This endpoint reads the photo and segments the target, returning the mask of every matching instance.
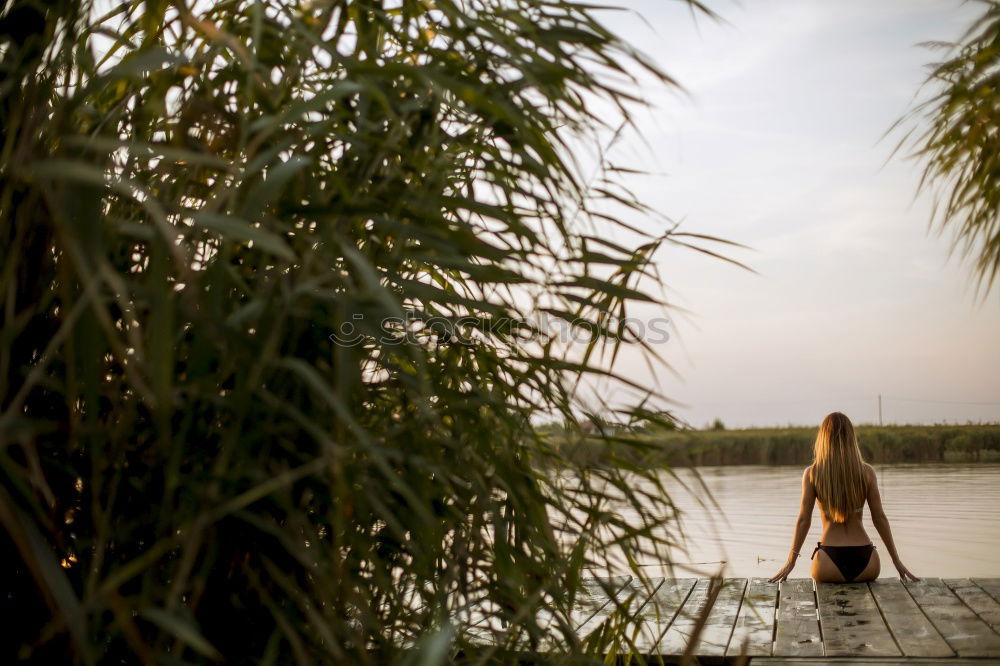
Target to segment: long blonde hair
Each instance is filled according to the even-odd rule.
[[[811,475],[817,496],[825,513],[833,522],[840,523],[846,522],[849,516],[863,506],[867,493],[864,463],[852,423],[847,416],[839,412],[833,412],[824,418],[815,441],[813,462]]]

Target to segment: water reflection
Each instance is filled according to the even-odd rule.
[[[800,496],[802,467],[773,467],[741,466],[701,468],[697,470],[719,507],[704,506],[694,486],[698,485],[689,469],[680,471],[677,479],[665,478],[664,482],[681,514],[687,552],[675,548],[671,555],[676,567],[672,572],[659,562],[645,562],[649,575],[710,575],[724,565],[725,576],[771,576],[782,564],[788,552]],[[881,495],[899,552],[908,568],[919,576],[961,577],[1000,576],[1000,464],[954,465],[877,465]],[[821,526],[817,508],[793,578],[809,576],[808,558],[820,536]],[[882,578],[897,575],[880,538],[871,523],[866,506],[864,526],[882,556]]]

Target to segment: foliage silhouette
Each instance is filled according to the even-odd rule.
[[[41,663],[381,663],[420,655],[433,663],[463,653],[484,661],[496,654],[479,641],[486,627],[499,628],[499,648],[530,647],[548,639],[569,656],[582,651],[568,614],[585,568],[612,558],[660,557],[672,537],[664,517],[643,509],[641,525],[627,523],[620,508],[667,505],[658,472],[629,462],[641,443],[608,436],[604,465],[585,469],[534,431],[540,414],[576,423],[575,379],[614,374],[605,367],[620,345],[633,343],[622,325],[629,302],[653,302],[651,256],[661,243],[678,243],[716,256],[714,240],[669,226],[631,247],[614,242],[607,231],[649,211],[617,182],[619,172],[598,154],[599,176],[588,181],[583,154],[629,123],[638,99],[637,76],[674,82],[600,24],[592,7],[558,0],[224,1],[127,0],[101,15],[99,2],[11,0],[0,20],[0,224],[0,526],[2,659]],[[538,312],[575,321],[594,333],[591,343],[571,354],[531,323]],[[620,418],[656,419],[640,405]]]
[[[971,261],[977,290],[985,297],[994,285],[1000,268],[1000,174],[997,167],[1000,155],[997,136],[1000,131],[1000,106],[998,102],[998,77],[1000,73],[1000,3],[993,0],[981,0],[986,8],[957,43],[934,42],[927,46],[947,51],[949,57],[933,65],[925,86],[932,88],[933,94],[897,123],[894,128],[905,122],[925,120],[928,124],[918,122],[907,132],[897,148],[908,144],[925,164],[920,189],[934,189],[936,197],[931,222],[941,230],[951,230],[954,235],[952,247]]]

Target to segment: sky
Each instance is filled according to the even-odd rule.
[[[952,1],[754,0],[707,3],[723,20],[695,17],[683,3],[665,0],[623,0],[629,11],[601,13],[605,24],[659,64],[685,88],[685,95],[654,85],[642,86],[650,107],[636,114],[637,130],[613,145],[611,159],[650,172],[626,181],[643,202],[682,223],[682,230],[719,236],[750,247],[723,250],[756,273],[681,248],[663,248],[655,260],[666,284],[667,312],[639,307],[633,313],[646,321],[663,315],[670,320],[669,339],[652,342],[656,351],[674,370],[650,370],[638,350],[625,350],[614,368],[634,382],[654,388],[675,403],[659,401],[691,425],[702,427],[718,418],[728,427],[816,425],[832,410],[844,411],[855,423],[877,423],[880,393],[884,423],[955,423],[1000,421],[1000,289],[977,297],[968,264],[950,250],[952,237],[929,230],[932,198],[916,193],[922,165],[892,152],[903,134],[885,134],[912,107],[932,61],[941,56],[919,43],[957,39],[980,10],[978,5]],[[614,405],[634,402],[637,393],[605,382],[596,386],[598,396]]]

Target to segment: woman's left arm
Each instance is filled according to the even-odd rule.
[[[795,524],[795,528],[791,550],[785,565],[779,571],[769,582],[777,582],[784,581],[793,570],[803,544],[811,525],[811,519],[816,499],[815,489],[810,478],[811,466],[804,471],[802,479],[802,495],[799,513]]]

